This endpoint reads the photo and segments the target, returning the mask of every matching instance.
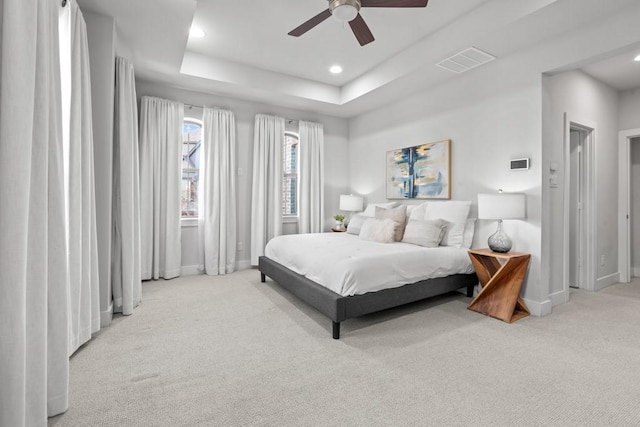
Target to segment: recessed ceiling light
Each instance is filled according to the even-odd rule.
[[[338,74],[342,72],[343,70],[341,66],[337,65],[334,65],[330,67],[329,71],[334,74]]]
[[[197,27],[193,26],[192,26],[189,33],[190,35],[191,36],[197,38],[202,38],[204,37],[206,33],[201,29]]]
[[[634,61],[640,62],[640,54],[638,55],[634,58]]]

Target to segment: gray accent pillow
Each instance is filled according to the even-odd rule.
[[[446,224],[442,219],[433,219],[429,220],[411,220],[407,223],[402,240],[404,242],[426,247],[438,247],[444,235]]]
[[[359,235],[363,224],[364,224],[365,220],[370,218],[360,214],[356,214],[351,217],[348,224],[347,229],[347,233],[357,235]]]

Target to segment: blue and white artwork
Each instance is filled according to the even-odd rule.
[[[411,147],[394,150],[387,152],[386,165],[387,170],[386,193],[388,199],[450,199],[450,179],[451,167],[450,152],[451,140],[443,140]]]

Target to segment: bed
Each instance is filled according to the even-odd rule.
[[[331,319],[333,339],[340,339],[340,323],[346,320],[464,288],[470,298],[477,280],[465,247],[443,247],[427,248],[403,242],[383,243],[367,241],[348,233],[321,233],[283,236],[272,239],[265,249],[265,255],[260,257],[258,266],[263,284],[267,277]]]

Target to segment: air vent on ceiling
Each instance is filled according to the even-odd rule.
[[[470,47],[436,64],[438,66],[449,71],[456,73],[462,73],[489,62],[497,58],[496,57],[474,47]]]

